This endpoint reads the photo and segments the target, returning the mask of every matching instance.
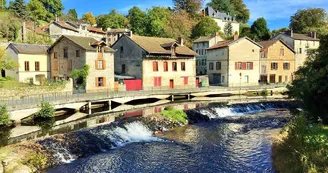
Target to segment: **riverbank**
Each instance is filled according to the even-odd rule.
[[[278,173],[281,172],[297,173],[302,172],[315,173],[328,172],[328,126],[324,126],[319,124],[311,124],[306,120],[304,116],[298,116],[286,125],[281,132],[274,140],[272,148],[272,154],[273,164],[275,169]]]

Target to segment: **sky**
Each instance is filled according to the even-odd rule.
[[[253,21],[260,17],[264,17],[267,21],[270,30],[277,29],[284,27],[288,27],[289,23],[290,16],[296,13],[298,9],[315,8],[324,8],[328,13],[328,0],[243,0],[251,14],[249,24],[250,26],[253,22]],[[128,10],[135,5],[144,10],[153,6],[166,6],[164,7],[172,6],[172,0],[99,0],[95,1],[91,0],[62,0],[65,8],[64,12],[67,12],[70,8],[75,8],[80,18],[85,12],[92,12],[96,16],[100,14],[104,14],[109,13],[110,9],[115,9],[123,14],[128,14]],[[211,0],[205,0],[205,4]]]

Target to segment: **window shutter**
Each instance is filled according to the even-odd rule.
[[[245,70],[246,70],[246,62],[242,62],[242,69]]]
[[[95,60],[95,69],[98,70],[98,62],[99,61]]]
[[[238,62],[235,62],[235,70],[239,69],[238,68]]]
[[[154,77],[154,86],[157,86],[157,77]]]
[[[103,60],[103,70],[106,69],[106,60]]]
[[[106,77],[103,77],[103,86],[106,87]]]
[[[95,81],[95,86],[98,87],[98,78],[96,76]]]
[[[161,77],[158,77],[158,86],[161,86]]]
[[[250,65],[250,69],[253,70],[253,62],[251,62]]]

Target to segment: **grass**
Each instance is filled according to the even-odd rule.
[[[304,116],[298,116],[285,126],[285,127],[281,133],[274,142],[272,150],[273,154],[272,156],[274,168],[278,172],[298,173],[300,172],[315,173],[328,172],[328,127],[320,124],[309,124],[309,123]]]
[[[163,116],[175,122],[180,122],[178,123],[186,124],[188,123],[187,119],[187,115],[183,110],[169,109],[167,110],[163,110],[161,113]]]

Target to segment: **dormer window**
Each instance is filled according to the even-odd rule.
[[[102,52],[102,46],[98,46],[97,49],[99,54],[100,53]]]

